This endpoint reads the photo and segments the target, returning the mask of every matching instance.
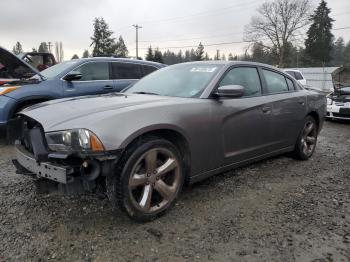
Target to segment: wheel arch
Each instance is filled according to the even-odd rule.
[[[187,183],[189,180],[190,172],[191,154],[190,145],[184,133],[178,128],[171,125],[156,125],[138,131],[128,137],[122,144],[122,148],[128,148],[136,143],[141,143],[145,137],[154,136],[162,138],[169,141],[175,145],[181,155],[182,156],[185,170],[185,182]]]
[[[307,116],[310,116],[314,118],[316,122],[318,131],[319,131],[320,125],[321,120],[319,115],[316,111],[312,111],[308,113]]]
[[[13,118],[16,113],[22,108],[27,105],[29,106],[35,104],[51,100],[55,99],[55,98],[48,96],[32,96],[22,99],[18,100],[15,105],[11,110],[9,114],[9,119]]]

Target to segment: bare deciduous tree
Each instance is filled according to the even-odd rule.
[[[285,52],[288,43],[295,41],[298,31],[311,22],[309,20],[310,16],[311,6],[309,0],[273,0],[275,1],[263,3],[257,10],[258,14],[252,18],[250,24],[245,27],[245,39],[249,41],[256,42],[264,41],[267,47],[276,48],[279,59],[278,63],[280,68],[284,66]]]

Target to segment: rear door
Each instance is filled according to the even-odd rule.
[[[242,85],[245,89],[245,95],[241,98],[223,98],[216,104],[213,117],[219,119],[217,134],[221,136],[218,140],[223,153],[224,165],[235,163],[265,154],[270,152],[271,146],[271,106],[268,100],[262,94],[262,86],[257,67],[251,66],[245,66],[243,67],[235,67],[228,71],[219,84],[219,86],[232,85]]]
[[[292,79],[277,71],[269,68],[262,68],[261,70],[264,82],[265,91],[272,105],[272,137],[274,141],[274,150],[285,148],[289,146],[293,146],[301,129],[306,113],[306,97],[304,93],[299,91]]]
[[[82,79],[75,81],[64,81],[64,93],[66,97],[75,96],[87,95],[100,94],[108,93],[113,91],[115,87],[114,85],[114,81],[110,79],[110,72],[109,63],[104,61],[92,61],[83,64],[71,71],[76,71],[82,73]]]
[[[137,63],[114,62],[113,62],[111,62],[111,78],[114,80],[115,90],[119,92],[120,91],[139,80],[142,76],[142,65]]]

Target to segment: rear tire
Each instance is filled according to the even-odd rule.
[[[318,131],[318,127],[315,119],[311,116],[307,116],[305,119],[303,127],[300,133],[296,143],[295,148],[293,152],[293,157],[300,160],[306,160],[310,158],[313,154],[315,150],[317,141]]]
[[[106,182],[107,194],[114,208],[118,207],[134,220],[140,222],[150,221],[165,214],[175,203],[182,189],[184,181],[184,170],[181,155],[175,146],[170,142],[164,139],[156,137],[148,137],[144,139],[128,148],[118,163],[115,174],[111,177],[107,177]]]

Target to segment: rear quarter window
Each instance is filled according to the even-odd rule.
[[[143,71],[143,76],[145,76],[157,70],[157,68],[153,66],[146,65],[142,65]]]

